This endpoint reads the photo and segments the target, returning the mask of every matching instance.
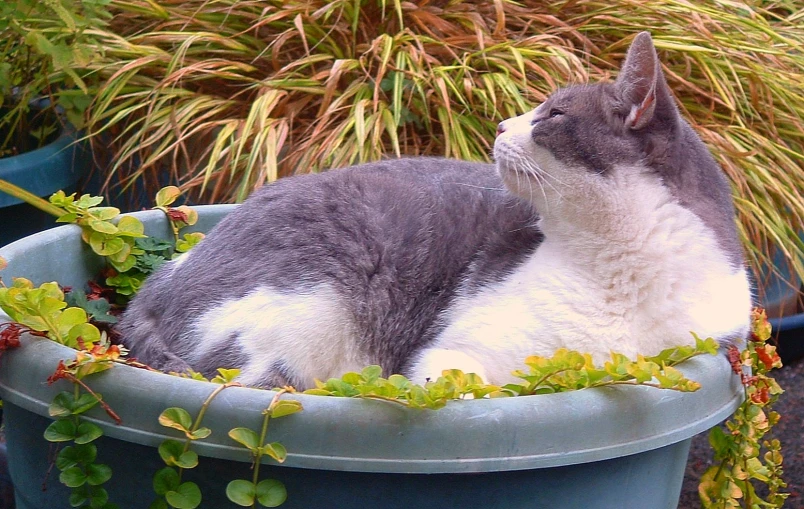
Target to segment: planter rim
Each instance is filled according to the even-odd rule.
[[[680,442],[708,429],[727,418],[742,401],[743,389],[723,355],[696,357],[678,366],[687,376],[701,383],[701,389],[693,394],[643,387],[611,387],[548,395],[452,402],[439,411],[413,410],[387,402],[303,395],[286,395],[303,403],[302,413],[270,421],[268,440],[281,442],[289,450],[285,466],[346,471],[416,473],[450,473],[531,469],[591,462],[630,455]],[[215,385],[121,365],[86,380],[124,420],[118,427],[98,407],[87,414],[111,437],[153,446],[178,435],[158,424],[157,417],[167,407],[180,406],[194,416]],[[74,359],[74,350],[44,339],[25,336],[22,347],[0,357],[0,395],[4,401],[44,416],[48,406],[57,392],[71,388],[69,383],[62,381],[48,387],[45,381],[61,359]],[[192,445],[200,455],[250,462],[250,454],[227,437],[228,430],[241,425],[258,430],[262,421],[261,411],[268,406],[275,392],[233,386],[221,392],[208,409],[203,424],[213,430],[211,436]],[[6,275],[29,276],[11,271],[30,262],[32,252],[46,245],[80,236],[78,227],[64,226],[36,234],[0,249],[0,254],[10,263]],[[168,231],[162,212],[150,211],[136,214],[146,225],[146,231]],[[202,219],[216,221],[234,206],[196,206]],[[0,310],[0,322],[7,318]]]

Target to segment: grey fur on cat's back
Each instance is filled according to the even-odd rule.
[[[380,162],[319,174],[287,178],[260,189],[226,218],[198,245],[184,263],[169,265],[149,278],[125,314],[120,329],[132,355],[160,369],[182,371],[190,366],[183,360],[191,343],[186,336],[194,318],[225,300],[238,299],[261,285],[293,294],[325,282],[333,285],[357,325],[358,348],[382,365],[386,373],[400,372],[413,353],[427,343],[438,330],[437,319],[463,281],[470,289],[504,276],[542,241],[531,206],[505,192],[494,166],[434,158],[414,158]],[[208,374],[220,367],[241,365],[244,361],[234,338],[192,368]]]

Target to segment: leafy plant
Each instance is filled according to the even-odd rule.
[[[57,342],[77,349],[97,343],[101,338],[100,332],[94,325],[90,324],[85,310],[79,307],[67,307],[63,290],[54,282],[44,283],[35,288],[31,281],[24,278],[14,278],[11,288],[0,284],[0,307],[12,320]]]
[[[124,302],[134,295],[147,277],[178,252],[186,252],[204,237],[201,233],[190,233],[179,239],[179,229],[195,224],[198,217],[196,212],[187,206],[169,207],[180,195],[178,188],[170,186],[157,192],[155,209],[165,211],[175,238],[173,242],[166,242],[158,238],[146,236],[141,222],[133,216],[120,216],[120,210],[114,207],[100,207],[104,198],[85,194],[78,199],[74,193],[68,197],[62,190],[50,197],[50,203],[64,212],[58,216],[57,222],[78,224],[82,229],[82,237],[95,253],[105,258],[114,270],[105,280],[106,284],[114,289]]]
[[[112,267],[120,272],[125,272],[133,268],[137,263],[136,255],[145,254],[135,248],[135,239],[145,237],[143,224],[137,219],[131,216],[120,217],[120,210],[114,207],[102,207],[98,206],[104,201],[102,197],[85,194],[77,198],[75,193],[68,196],[61,190],[50,197],[50,203],[62,209],[66,212],[55,220],[59,223],[73,223],[82,227],[82,238],[92,249],[97,254],[106,258]]]
[[[182,509],[193,509],[200,505],[202,497],[200,489],[196,483],[190,481],[182,482],[183,470],[195,468],[198,464],[198,455],[189,448],[193,441],[205,438],[211,434],[211,429],[200,426],[203,415],[212,399],[227,385],[222,385],[213,391],[209,398],[205,401],[195,421],[185,409],[174,407],[164,410],[159,417],[159,423],[164,426],[178,430],[183,433],[185,438],[184,442],[173,440],[165,440],[158,448],[160,456],[167,466],[157,472],[154,477],[154,490],[158,497],[156,501],[150,506],[154,509],[172,507]]]
[[[587,388],[617,385],[642,385],[685,392],[697,391],[700,384],[686,378],[674,366],[697,355],[706,354],[716,354],[718,350],[717,342],[711,338],[703,340],[696,336],[696,346],[681,346],[665,350],[653,357],[639,356],[636,361],[630,360],[622,354],[612,353],[611,358],[603,367],[596,367],[589,355],[560,348],[552,357],[531,356],[524,361],[530,370],[513,372],[523,383],[509,384],[502,387],[486,384],[475,373],[464,373],[459,370],[447,370],[437,380],[428,382],[424,385],[413,384],[402,375],[394,374],[386,379],[380,376],[383,370],[378,366],[369,366],[359,373],[353,372],[322,382],[316,380],[316,388],[307,390],[304,394],[379,399],[402,404],[414,408],[439,409],[452,400],[469,398],[521,396],[571,391]]]
[[[715,454],[715,464],[703,474],[699,487],[699,493],[704,507],[716,509],[768,507],[781,508],[789,494],[780,491],[787,486],[783,479],[781,444],[778,439],[765,439],[781,417],[771,408],[783,390],[769,374],[770,370],[781,367],[781,361],[774,346],[767,343],[771,333],[771,327],[766,318],[764,311],[755,310],[752,317],[753,329],[750,340],[742,352],[732,346],[728,352],[733,370],[740,377],[745,389],[745,400],[726,423],[725,428],[715,427],[710,431],[709,440]],[[757,493],[756,484],[763,484],[767,489],[767,494]]]
[[[96,44],[95,31],[104,28],[110,17],[107,7],[109,0],[12,0],[0,3],[0,105],[3,113],[0,117],[0,157],[14,155],[37,148],[59,130],[63,122],[62,113],[74,126],[83,127],[83,115],[91,100],[94,79],[87,65],[101,55],[101,48]],[[32,108],[33,100],[42,99],[36,105]]]
[[[101,37],[106,54],[90,66],[104,77],[88,123],[93,133],[107,133],[112,141],[107,147],[95,136],[96,148],[109,150],[111,167],[125,181],[157,182],[165,174],[188,190],[196,201],[240,201],[254,188],[283,175],[312,172],[393,155],[447,155],[472,160],[488,160],[497,122],[527,110],[560,85],[608,79],[621,61],[631,37],[643,30],[653,31],[667,77],[689,119],[733,181],[743,237],[755,267],[767,259],[777,244],[799,275],[804,275],[804,247],[795,236],[804,226],[804,84],[804,33],[799,28],[804,9],[800,2],[639,0],[550,2],[528,1],[393,2],[386,0],[305,0],[254,2],[239,0],[194,0],[156,3],[149,0],[112,0],[115,17]]]
[[[229,431],[229,437],[249,450],[253,457],[253,474],[251,480],[240,479],[231,481],[227,486],[226,493],[229,500],[243,507],[257,507],[257,504],[266,507],[276,507],[284,503],[287,497],[287,492],[283,483],[274,479],[259,480],[259,473],[262,457],[267,455],[279,463],[284,463],[286,456],[286,449],[280,442],[266,443],[266,436],[270,419],[282,417],[302,411],[302,405],[299,401],[280,399],[289,389],[282,389],[277,392],[268,408],[263,411],[263,423],[259,434],[249,428],[237,427]]]
[[[79,351],[76,360],[67,365],[61,362],[53,376],[48,379],[49,384],[61,379],[66,379],[74,384],[73,392],[62,392],[57,395],[49,407],[49,415],[55,419],[44,432],[44,439],[59,444],[69,442],[73,443],[61,449],[56,457],[55,465],[60,471],[59,480],[72,490],[69,502],[71,507],[87,507],[95,509],[117,509],[117,505],[109,502],[109,494],[103,486],[112,476],[112,470],[108,465],[96,463],[97,447],[93,442],[103,435],[103,430],[95,424],[82,418],[83,414],[100,404],[119,425],[120,419],[102,400],[102,396],[89,388],[83,381],[86,376],[109,369],[117,362],[122,352],[119,347],[102,342],[90,349]]]

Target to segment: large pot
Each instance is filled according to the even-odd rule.
[[[680,369],[703,385],[698,392],[685,394],[643,387],[613,387],[551,395],[453,402],[439,411],[413,410],[385,402],[298,395],[305,411],[272,421],[268,440],[284,443],[289,458],[281,467],[268,460],[260,477],[280,479],[288,488],[287,508],[530,508],[676,508],[691,438],[724,420],[740,404],[742,389],[723,356],[705,356],[686,361]],[[99,461],[109,464],[115,473],[107,486],[113,501],[126,509],[147,508],[152,499],[152,477],[162,464],[154,447],[175,433],[159,425],[156,417],[167,407],[180,406],[195,415],[214,385],[120,365],[87,381],[122,418],[123,425],[115,425],[97,408],[89,415],[106,433],[98,442]],[[21,348],[5,353],[0,361],[0,393],[5,405],[9,463],[19,509],[68,507],[68,493],[52,472],[43,491],[52,449],[41,435],[48,424],[47,407],[57,393],[70,387],[65,381],[49,387],[45,381],[61,359],[73,358],[75,352],[45,339],[27,337]],[[261,411],[269,405],[274,392],[230,387],[214,400],[203,423],[214,431],[210,437],[193,446],[201,456],[199,467],[185,473],[185,479],[200,483],[206,508],[236,507],[225,499],[225,485],[234,478],[250,479],[249,454],[226,436],[229,429],[239,426],[260,429]],[[96,274],[102,263],[81,244],[78,227],[66,226],[33,235],[0,250],[9,265],[3,277],[25,276],[37,283],[54,280],[77,287]],[[208,231],[232,206],[197,206],[201,219],[196,228]],[[150,233],[169,237],[166,222],[160,212],[137,213]]]

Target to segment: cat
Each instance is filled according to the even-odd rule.
[[[532,112],[500,122],[493,152],[497,166],[433,158],[387,160],[318,174],[289,177],[260,189],[216,226],[189,254],[164,266],[147,280],[122,317],[120,332],[133,357],[165,372],[192,369],[210,375],[219,367],[240,367],[240,382],[250,386],[310,388],[315,382],[378,363],[386,375],[402,373],[418,384],[441,375],[442,370],[455,368],[479,374],[489,384],[513,383],[513,373],[529,355],[549,355],[562,347],[590,353],[597,363],[606,360],[612,352],[653,355],[666,348],[694,343],[691,332],[738,344],[747,336],[752,299],[728,182],[707,148],[678,112],[648,32],[634,38],[615,82],[560,88]]]

